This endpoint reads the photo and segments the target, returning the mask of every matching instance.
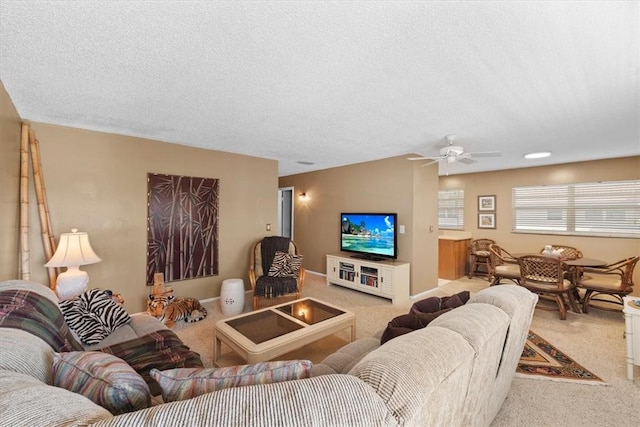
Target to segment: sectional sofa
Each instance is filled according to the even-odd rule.
[[[25,330],[0,326],[0,425],[27,426],[37,425],[154,426],[184,425],[227,426],[489,426],[499,410],[509,390],[529,328],[537,297],[525,289],[512,285],[502,285],[485,289],[472,296],[468,303],[438,317],[425,328],[397,337],[381,346],[378,338],[366,338],[351,343],[312,368],[309,378],[266,384],[227,388],[186,400],[160,404],[116,416],[79,394],[52,385],[52,361],[56,352],[40,338]],[[38,293],[55,301],[55,295],[42,285]]]

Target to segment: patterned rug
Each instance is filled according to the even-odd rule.
[[[530,330],[515,374],[520,377],[551,380],[558,381],[568,381],[588,384],[607,385],[604,381],[596,375],[580,365],[561,351]]]

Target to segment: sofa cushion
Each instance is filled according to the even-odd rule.
[[[69,352],[65,353],[53,353],[53,385],[57,386],[82,395],[108,410],[115,415],[149,407],[151,402],[151,394],[147,385],[143,378],[137,373],[123,360],[115,356],[100,352]]]
[[[58,387],[48,385],[29,375],[17,372],[0,370],[0,425],[14,427],[23,426],[27,427],[48,425],[53,426],[72,426],[89,425],[98,421],[112,418],[112,414],[100,406],[95,404],[85,397]]]
[[[514,284],[505,284],[484,289],[476,294],[470,299],[469,304],[488,304],[496,306],[506,313],[510,319],[509,332],[502,351],[502,359],[494,382],[493,397],[488,403],[488,419],[493,419],[499,410],[507,395],[512,381],[515,375],[515,371],[526,340],[536,304],[538,300],[538,296],[525,288]]]
[[[266,362],[249,365],[243,365],[221,368],[186,368],[161,371],[152,368],[151,373],[152,378],[158,382],[162,390],[162,395],[165,402],[176,401],[188,399],[210,392],[233,387],[273,383],[309,377],[312,364],[309,360],[295,360],[293,361],[278,361]]]
[[[119,327],[129,322],[130,318],[127,312],[112,297],[112,292],[108,290],[92,289],[74,298],[60,302],[59,304],[68,325],[77,335],[83,343],[88,345],[97,344]]]
[[[509,317],[504,311],[492,305],[475,303],[477,304],[468,304],[450,313],[439,317],[431,323],[429,327],[442,327],[458,333],[467,341],[474,351],[473,368],[466,399],[460,414],[464,425],[489,425],[493,419],[486,406],[497,395],[496,380],[503,358],[503,352],[509,329]],[[495,392],[489,400],[486,395],[486,389]]]
[[[474,351],[467,341],[458,333],[444,328],[429,326],[391,340],[365,356],[349,373],[357,377],[372,387],[385,402],[389,411],[393,413],[399,425],[406,425],[412,421],[420,420],[420,425],[460,425],[460,415],[450,409],[462,407],[471,375]]]
[[[333,374],[345,374],[349,372],[354,365],[358,362],[366,355],[380,346],[380,338],[374,337],[365,337],[352,342],[342,347],[335,352],[326,357],[322,362],[314,364],[311,370],[311,377],[315,376]]]

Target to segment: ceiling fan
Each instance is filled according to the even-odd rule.
[[[463,146],[453,145],[456,135],[452,134],[445,137],[445,138],[449,143],[449,145],[440,149],[440,155],[433,157],[410,157],[409,160],[431,160],[431,161],[420,166],[427,166],[442,161],[449,163],[459,162],[467,164],[475,163],[477,161],[472,158],[489,157],[499,157],[503,154],[497,151],[479,152],[464,152]]]

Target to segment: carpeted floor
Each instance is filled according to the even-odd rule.
[[[636,368],[636,378],[633,382],[626,379],[626,354],[624,337],[624,320],[622,314],[593,309],[588,315],[569,312],[565,321],[560,320],[557,312],[536,309],[531,328],[603,379],[608,387],[596,387],[575,382],[542,381],[516,377],[505,403],[492,424],[493,427],[509,427],[524,424],[535,427],[540,426],[590,427],[615,425],[620,427],[637,425],[637,415],[640,410],[640,369]],[[392,305],[390,301],[337,286],[327,286],[324,276],[309,272],[302,295],[325,300],[355,312],[357,320],[357,338],[371,336],[382,331],[389,320],[398,315],[406,313],[415,299],[403,305]],[[204,321],[192,324],[180,323],[173,329],[193,350],[199,352],[206,366],[211,366],[213,350],[213,324],[223,317],[218,299],[205,302],[209,315]],[[349,334],[345,331],[285,356],[281,358],[308,358],[316,362],[347,342]],[[418,299],[433,295],[441,296],[453,294],[463,290],[475,292],[488,286],[488,282],[480,278],[469,279],[465,277],[455,281],[444,282],[428,295],[420,295]],[[250,311],[250,301],[247,297],[244,311]],[[225,363],[241,363],[230,357]]]

